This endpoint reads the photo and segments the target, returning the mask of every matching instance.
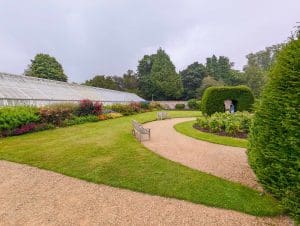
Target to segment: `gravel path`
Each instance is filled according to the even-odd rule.
[[[51,172],[24,165],[12,163],[4,161],[0,161],[0,225],[6,226],[15,225],[131,225],[245,225],[293,225],[287,217],[265,218],[260,218],[233,211],[208,207],[174,199],[159,197],[91,183]]]
[[[249,165],[247,159],[246,149],[215,144],[199,140],[183,135],[177,132],[173,127],[175,124],[186,121],[194,120],[194,118],[177,118],[175,119],[171,119],[160,121],[155,121],[144,124],[144,127],[151,128],[151,140],[142,142],[146,147],[164,157],[195,169],[205,172],[233,181],[243,184],[256,189],[263,190],[256,180],[256,177]]]

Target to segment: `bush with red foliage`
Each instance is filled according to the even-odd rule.
[[[73,116],[73,114],[72,110],[65,108],[58,108],[46,107],[44,108],[40,108],[39,112],[40,118],[41,123],[52,124],[56,126],[60,126],[62,125],[64,120],[69,119]]]
[[[132,111],[137,112],[137,113],[141,111],[141,103],[139,102],[131,102],[129,105],[132,110]]]
[[[37,125],[34,123],[30,123],[23,125],[19,128],[15,129],[14,130],[12,134],[13,135],[19,135],[33,131],[34,131]]]
[[[85,99],[80,101],[78,112],[77,111],[78,116],[96,115],[98,115],[102,114],[102,110],[103,106],[102,103],[101,103],[97,101],[94,103],[90,100],[89,99]]]

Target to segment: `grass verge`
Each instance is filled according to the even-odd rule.
[[[31,165],[88,181],[166,197],[170,197],[211,206],[234,210],[258,216],[272,216],[282,213],[281,207],[276,200],[267,194],[261,196],[259,192],[242,185],[219,178],[184,166],[163,158],[148,150],[131,135],[131,120],[135,119],[141,122],[147,122],[155,119],[156,111],[142,114],[94,123],[90,123],[52,130],[1,139],[0,144],[0,159]],[[169,113],[171,117],[179,117],[198,116],[200,112],[184,111],[173,111]]]
[[[213,143],[220,144],[228,146],[247,148],[248,142],[246,139],[234,138],[233,137],[221,136],[209,133],[203,132],[192,127],[195,123],[195,121],[189,121],[187,122],[179,123],[174,126],[175,130],[185,135],[192,137],[196,139],[207,141]]]

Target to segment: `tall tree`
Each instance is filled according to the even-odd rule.
[[[175,67],[171,61],[169,56],[162,49],[158,49],[157,53],[150,56],[146,55],[143,58],[139,63],[138,68],[138,76],[140,84],[139,86],[140,92],[145,98],[150,99],[153,97],[158,100],[177,99],[181,97],[183,90],[182,82],[179,74],[176,73]]]
[[[190,99],[195,98],[197,97],[196,92],[197,89],[201,86],[203,78],[207,75],[207,71],[204,65],[197,62],[194,62],[194,63],[190,65],[184,70],[180,72],[181,78],[183,85],[184,90],[183,95],[183,99]]]
[[[237,71],[232,69],[232,68],[234,64],[230,61],[228,57],[223,56],[219,56],[219,58],[214,55],[211,57],[206,59],[206,67],[208,74],[216,80],[221,81],[222,81],[227,85],[237,85],[241,82],[238,76],[240,76],[240,75]]]
[[[292,213],[298,223],[300,222],[300,131],[300,68],[300,37],[295,37],[290,40],[282,49],[278,54],[269,74],[269,79],[262,93],[260,100],[256,106],[255,113],[250,132],[249,141],[249,160],[257,176],[265,189],[281,200],[286,209]]]
[[[139,82],[139,92],[144,98],[151,99],[154,92],[154,84],[152,83],[151,74],[151,70],[153,63],[153,59],[154,61],[155,54],[151,55],[145,55],[139,62],[137,69],[137,74]]]
[[[42,78],[47,79],[62,81],[67,81],[67,77],[64,73],[64,71],[61,64],[53,57],[47,54],[45,54],[39,53],[41,54],[37,54],[33,60],[31,60],[31,64],[28,67],[24,72],[25,76],[29,76]]]
[[[251,88],[255,97],[259,97],[262,90],[267,81],[267,75],[273,64],[275,62],[278,51],[282,48],[283,44],[277,44],[279,45],[274,45],[270,47],[266,47],[265,50],[260,51],[255,53],[251,53],[246,56],[247,60],[247,65],[245,65],[243,70],[245,72],[243,76],[244,84],[245,84]]]

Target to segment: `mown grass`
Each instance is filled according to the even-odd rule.
[[[192,127],[195,123],[195,121],[189,121],[187,122],[179,123],[174,126],[175,130],[185,135],[192,137],[196,139],[207,141],[213,143],[220,144],[228,146],[247,148],[248,142],[246,139],[234,138],[233,137],[221,136],[209,133],[203,132]]]
[[[133,116],[98,122],[85,124],[7,138],[0,140],[0,159],[26,164],[96,183],[108,185],[161,196],[170,197],[222,208],[235,210],[258,216],[270,216],[279,214],[283,211],[275,199],[268,195],[262,195],[258,192],[245,186],[216,177],[184,166],[163,158],[148,150],[131,135],[131,120],[135,119],[141,122],[155,120],[156,112],[151,112]],[[173,117],[199,116],[199,112],[185,111],[173,111],[168,113]]]

